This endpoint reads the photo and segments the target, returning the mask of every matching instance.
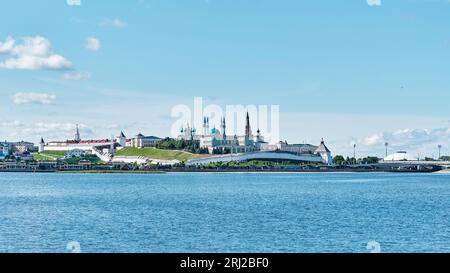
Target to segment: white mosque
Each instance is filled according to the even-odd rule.
[[[221,153],[226,154],[218,157],[209,157],[205,159],[192,160],[191,164],[199,164],[217,161],[235,161],[257,159],[283,159],[314,162],[321,162],[327,164],[332,164],[332,160],[331,151],[327,148],[323,139],[318,146],[307,144],[288,144],[287,141],[270,144],[264,141],[259,128],[254,136],[253,134],[249,115],[247,112],[245,127],[245,131],[244,135],[233,135],[231,136],[226,134],[226,121],[224,117],[221,120],[220,130],[214,127],[210,129],[209,118],[203,118],[202,134],[197,134],[196,129],[187,125],[186,128],[181,129],[178,138],[187,142],[194,141],[200,148],[205,149],[211,154]],[[74,140],[57,141],[53,141],[46,143],[42,138],[39,144],[39,152],[52,151],[60,151],[81,153],[85,152],[94,154],[104,161],[111,161],[114,157],[115,150],[127,147],[140,148],[151,147],[155,147],[161,139],[153,136],[146,136],[139,134],[135,138],[127,139],[122,131],[117,137],[109,139],[97,139],[85,140],[80,137],[79,129],[77,124]]]
[[[187,141],[198,141],[201,148],[206,148],[211,155],[215,149],[220,149],[227,150],[231,153],[244,153],[262,150],[268,144],[264,140],[259,129],[258,128],[256,136],[253,135],[251,127],[249,114],[247,113],[246,119],[245,134],[240,136],[236,135],[226,135],[226,119],[222,117],[221,121],[220,130],[214,127],[211,130],[208,116],[203,118],[202,134],[197,134],[197,130],[189,126],[189,124],[184,128],[181,129],[178,138]]]
[[[225,118],[221,118],[221,123],[220,130],[214,127],[210,130],[209,117],[203,117],[202,134],[198,134],[196,129],[189,126],[189,124],[184,128],[181,129],[178,138],[187,141],[195,141],[199,143],[200,148],[207,149],[210,154],[213,154],[215,149],[219,149],[228,150],[230,154],[248,154],[241,159],[247,159],[248,155],[253,153],[255,158],[264,157],[271,159],[289,159],[305,161],[320,162],[327,164],[332,164],[332,157],[331,152],[325,144],[324,140],[317,146],[309,144],[288,144],[287,141],[270,144],[265,142],[260,130],[258,129],[256,135],[253,135],[251,127],[249,114],[247,112],[245,127],[245,134],[240,136],[236,135],[231,136],[226,134],[226,122]],[[195,164],[208,163],[212,162],[217,159],[210,158],[203,160],[192,160]],[[217,160],[227,161],[226,156]],[[239,158],[234,157],[227,160],[239,160]]]

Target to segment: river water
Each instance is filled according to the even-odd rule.
[[[0,173],[0,252],[67,252],[67,246],[69,242],[77,248],[79,243],[82,252],[335,252],[368,252],[367,243],[379,245],[381,252],[450,252],[450,174],[336,173],[226,173],[112,174]]]

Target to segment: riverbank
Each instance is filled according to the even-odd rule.
[[[154,174],[177,173],[446,173],[450,174],[450,170],[446,170],[424,169],[420,170],[408,169],[369,169],[347,168],[343,168],[335,169],[337,168],[319,169],[224,169],[220,168],[216,169],[202,169],[184,168],[186,169],[177,168],[175,169],[153,170],[61,170],[55,169],[51,170],[29,169],[10,169],[6,170],[0,169],[0,173],[69,173],[92,174]]]
[[[251,172],[255,173],[262,172],[299,172],[297,173],[308,172],[324,173],[331,172],[384,172],[407,173],[430,173],[444,170],[441,166],[434,164],[387,163],[379,164],[344,165],[340,166],[316,165],[286,165],[264,166],[253,165],[247,166],[186,166],[140,165],[128,163],[116,163],[116,162],[97,164],[90,163],[76,164],[49,162],[0,162],[0,172],[30,172],[34,173],[59,172],[82,173],[146,173],[185,172],[227,172],[231,173],[236,172]]]

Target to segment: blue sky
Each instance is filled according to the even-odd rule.
[[[450,91],[450,2],[446,0],[383,0],[377,5],[369,5],[367,0],[326,1],[272,0],[138,0],[120,1],[81,0],[80,5],[68,5],[67,0],[25,1],[2,1],[0,25],[0,93],[2,100],[0,111],[0,138],[38,140],[41,136],[47,139],[71,137],[73,124],[80,123],[86,137],[108,137],[123,129],[129,136],[140,132],[153,135],[168,135],[170,131],[170,108],[181,103],[192,105],[194,96],[202,96],[206,101],[224,106],[228,104],[279,104],[281,111],[281,137],[291,142],[318,142],[323,135],[335,153],[352,154],[351,143],[356,142],[360,153],[383,154],[383,142],[389,141],[393,149],[404,149],[421,156],[437,153],[436,145],[441,144],[445,153],[450,153]],[[37,56],[41,60],[57,55],[61,58],[48,63],[31,62],[8,64],[8,60],[22,57],[20,49],[7,50],[8,37],[15,40],[14,47],[23,44],[23,37],[42,37],[48,42],[46,51]]]

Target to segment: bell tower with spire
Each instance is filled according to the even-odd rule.
[[[246,120],[245,133],[245,146],[252,146],[253,144],[253,137],[250,122],[249,113],[247,112]]]
[[[81,141],[79,129],[78,123],[76,126],[76,131],[74,140],[77,142],[80,142]]]

